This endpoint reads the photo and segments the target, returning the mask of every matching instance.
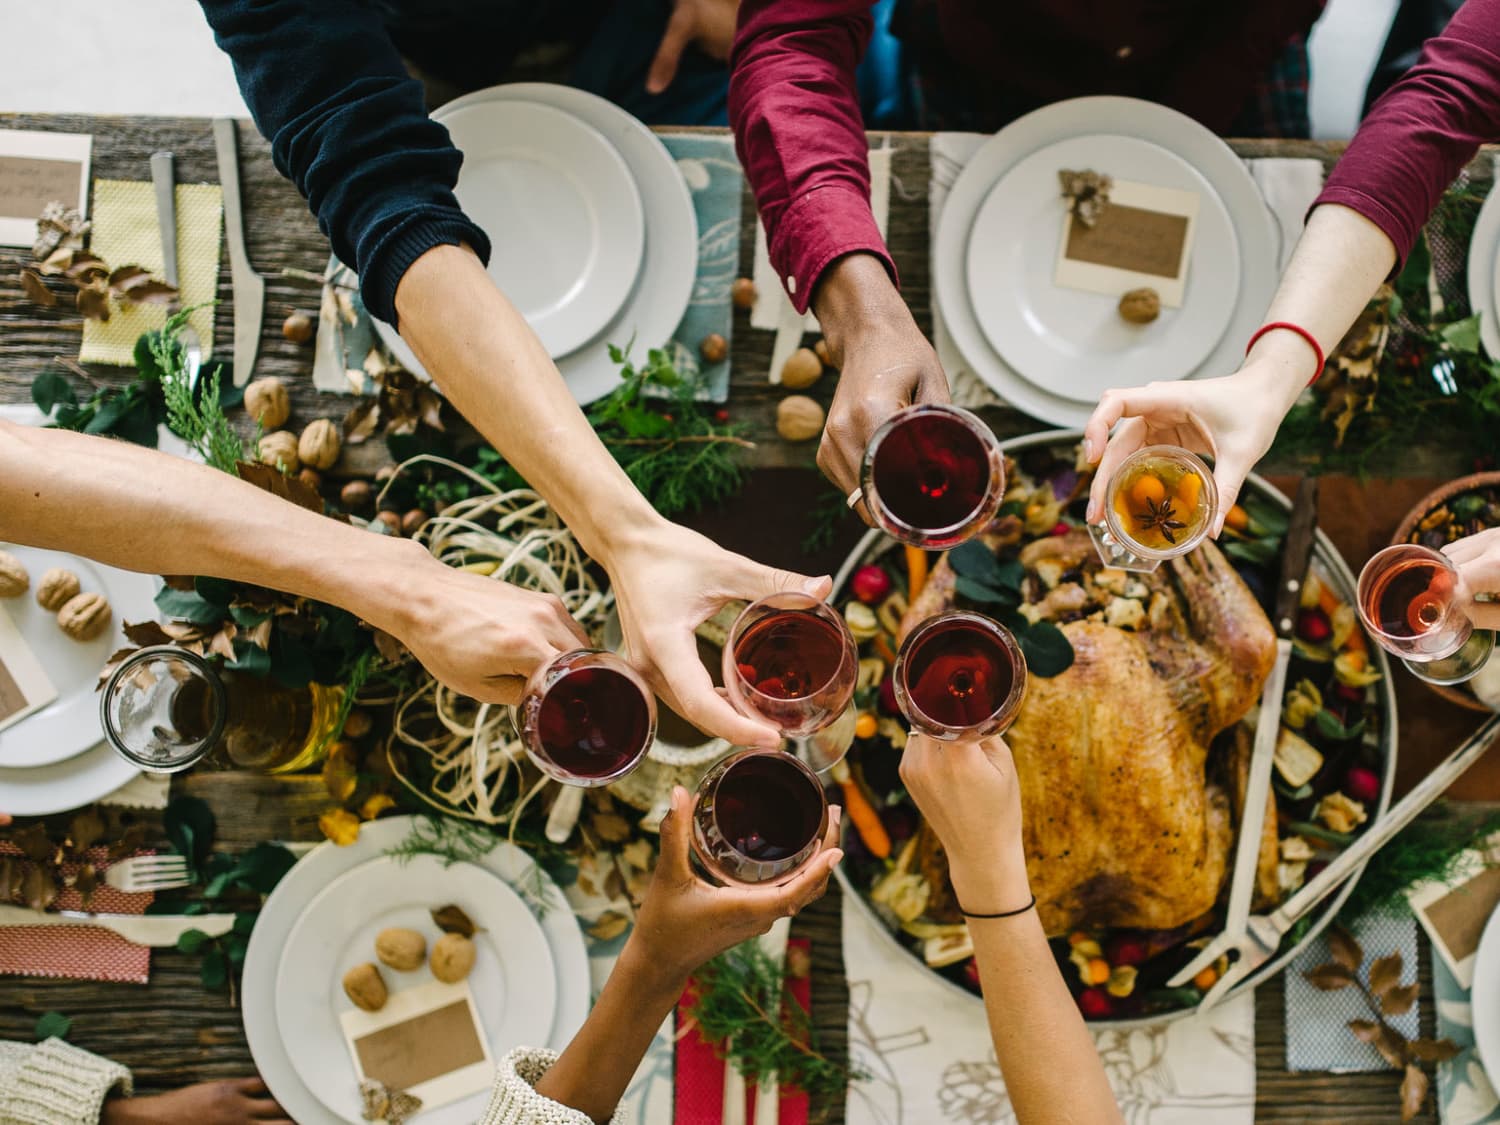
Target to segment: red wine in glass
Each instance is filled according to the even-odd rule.
[[[824,602],[799,594],[775,594],[747,606],[732,626],[724,652],[724,679],[730,700],[742,714],[771,723],[787,737],[805,737],[831,724],[850,705],[857,676],[856,646],[843,617]]]
[[[901,410],[877,430],[866,451],[862,474],[862,495],[876,523],[896,540],[931,549],[947,549],[973,536],[993,519],[1004,493],[1004,457],[991,431],[978,417],[965,410],[944,404],[925,404]]]
[[[653,741],[657,722],[653,694],[630,665],[611,653],[594,650],[578,650],[561,655],[534,673],[518,710],[518,723],[526,750],[539,769],[555,779],[578,786],[593,787],[611,783],[633,770],[644,758]]]
[[[1024,698],[1027,678],[1025,658],[1012,634],[998,623],[979,613],[956,611],[928,618],[909,635],[899,651],[894,672],[894,688],[899,707],[915,729],[941,740],[991,736],[1010,727]]]
[[[796,757],[781,750],[745,750],[721,760],[704,777],[695,796],[692,844],[695,856],[708,874],[721,883],[750,885],[785,879],[804,866],[819,850],[828,825],[828,805],[822,786],[811,769]]]
[[[1417,544],[1399,544],[1380,551],[1367,563],[1360,574],[1357,601],[1361,619],[1379,645],[1402,659],[1414,676],[1434,683],[1455,684],[1473,677],[1487,662],[1494,646],[1494,633],[1475,630],[1465,610],[1469,599],[1461,590],[1458,572],[1446,555]]]

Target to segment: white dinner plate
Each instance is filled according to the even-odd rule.
[[[491,239],[489,275],[521,312],[554,359],[585,345],[615,317],[634,287],[642,264],[645,226],[640,195],[630,168],[615,147],[596,129],[574,115],[549,106],[526,102],[488,101],[444,113],[441,119],[464,159],[454,193],[466,213]],[[376,320],[377,331],[393,350],[399,337],[389,324]]]
[[[279,1103],[298,1125],[346,1125],[339,1116],[326,1109],[300,1078],[284,1044],[276,1015],[274,994],[284,946],[294,925],[315,896],[341,874],[379,857],[409,836],[415,817],[397,817],[365,823],[355,844],[341,848],[327,842],[310,852],[286,874],[264,904],[251,935],[243,970],[242,1013],[247,1039],[258,1070]],[[557,985],[557,1009],[549,1042],[527,1046],[546,1046],[560,1051],[570,1041],[589,1011],[591,988],[587,953],[577,920],[554,882],[520,849],[498,838],[494,849],[478,864],[513,888],[527,887],[529,894],[540,895],[548,908],[538,918],[552,955]]]
[[[1070,138],[1037,150],[1011,167],[992,188],[975,217],[967,248],[967,285],[978,322],[991,346],[1026,380],[1091,408],[1106,388],[1187,377],[1212,352],[1232,317],[1240,282],[1239,246],[1231,220],[1211,185],[1189,164],[1158,145],[1131,137],[1099,135]],[[1199,200],[1181,308],[1165,308],[1151,324],[1134,325],[1118,315],[1118,296],[1063,287],[1054,282],[1067,204],[1058,187],[1058,169],[1090,167],[1114,178],[1193,193]]]
[[[139,775],[139,771],[122,757],[106,742],[99,742],[84,753],[48,766],[14,769],[0,768],[0,810],[15,816],[46,816],[86,806],[112,793]]]
[[[1500,907],[1497,907],[1486,926],[1476,953],[1471,1000],[1475,1042],[1481,1063],[1495,1088],[1500,1091]]]
[[[1217,137],[1189,117],[1161,105],[1130,98],[1105,96],[1074,99],[1045,107],[1017,120],[984,143],[958,176],[946,200],[933,243],[934,308],[971,371],[1009,403],[1033,416],[1061,426],[1082,427],[1093,407],[1022,378],[991,345],[979,325],[967,288],[967,245],[976,214],[993,185],[1016,163],[1044,146],[1074,137],[1105,134],[1147,140],[1175,154],[1202,174],[1231,218],[1240,252],[1239,290],[1235,312],[1221,340],[1191,377],[1225,375],[1237,369],[1245,341],[1261,321],[1276,284],[1278,235],[1273,218],[1242,161]]]
[[[293,1064],[305,1085],[330,1111],[347,1120],[358,1121],[361,1110],[357,1079],[341,1029],[341,1015],[354,1009],[340,985],[346,971],[364,962],[378,962],[374,948],[376,936],[387,927],[407,928],[423,934],[430,948],[441,935],[428,912],[450,904],[457,905],[476,923],[476,959],[468,981],[492,1059],[497,1060],[515,1045],[549,1043],[559,990],[556,969],[544,932],[528,907],[509,886],[490,871],[463,862],[447,865],[434,856],[420,855],[403,864],[382,855],[333,879],[306,907],[285,940],[275,987],[276,1021]],[[491,1091],[485,1091],[421,1114],[432,1125],[470,1125],[482,1112]],[[379,966],[390,993],[436,980],[426,963],[407,973]]]
[[[1469,246],[1467,266],[1467,287],[1471,310],[1479,315],[1479,330],[1482,343],[1491,360],[1500,360],[1500,190],[1492,189],[1482,205],[1475,222]]]
[[[619,386],[620,371],[607,352],[611,344],[624,348],[633,344],[632,357],[641,361],[649,348],[666,345],[687,310],[698,269],[698,227],[691,194],[678,165],[657,136],[642,122],[609,101],[582,90],[547,83],[516,83],[479,90],[448,103],[433,112],[433,119],[441,122],[470,107],[496,102],[546,105],[574,116],[603,135],[618,152],[629,169],[640,196],[644,213],[644,255],[633,291],[613,319],[580,348],[554,360],[576,400],[585,406]],[[425,378],[427,374],[407,345],[392,333],[385,341],[404,367]]]
[[[154,576],[120,570],[66,553],[0,542],[0,547],[19,558],[30,574],[31,586],[24,594],[0,602],[47,674],[58,695],[50,704],[0,731],[0,769],[49,766],[90,751],[101,739],[100,698],[96,690],[99,674],[111,654],[128,645],[122,623],[157,620],[154,598],[159,583]],[[77,573],[84,593],[102,593],[108,598],[112,613],[110,625],[99,637],[87,642],[74,641],[58,625],[55,612],[43,609],[35,600],[36,585],[47,570],[61,567]]]

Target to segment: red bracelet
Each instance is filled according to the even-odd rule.
[[[1290,322],[1279,321],[1265,324],[1252,335],[1246,348],[1247,356],[1259,340],[1269,332],[1280,329],[1290,331],[1302,337],[1313,350],[1317,361],[1315,373],[1307,385],[1311,386],[1321,375],[1325,365],[1325,355],[1315,337],[1305,328]]]

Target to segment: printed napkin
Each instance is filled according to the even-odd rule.
[[[1470,992],[1461,986],[1440,955],[1434,950],[1432,957],[1437,1036],[1453,1040],[1461,1049],[1452,1060],[1439,1064],[1436,1087],[1442,1125],[1500,1125],[1500,1099],[1479,1058],[1474,1045],[1473,1013]]]
[[[221,244],[222,192],[216,183],[176,186],[176,214],[178,230],[178,262],[181,308],[203,305],[189,319],[202,344],[204,362],[212,352],[214,310],[211,304],[217,291]],[[94,182],[94,213],[90,249],[112,268],[132,263],[160,276],[163,262],[154,191],[152,183],[101,179]],[[164,306],[152,304],[125,306],[111,299],[109,321],[85,320],[79,361],[132,366],[134,346],[141,333],[162,328],[169,312]]]
[[[1360,991],[1352,987],[1330,992],[1318,990],[1302,974],[1332,960],[1326,939],[1322,934],[1288,965],[1285,975],[1285,1023],[1288,1071],[1366,1072],[1389,1069],[1374,1046],[1356,1039],[1346,1026],[1350,1020],[1373,1018]],[[1384,915],[1365,915],[1349,931],[1362,944],[1367,964],[1361,971],[1361,979],[1368,983],[1368,964],[1374,960],[1399,951],[1403,960],[1403,983],[1415,979],[1418,961],[1417,926],[1413,918]],[[1419,1035],[1420,1001],[1402,1016],[1386,1017],[1396,1030],[1409,1038]]]
[[[55,926],[0,927],[0,975],[7,975],[146,984],[149,977],[150,949],[135,945],[109,930],[92,927]],[[143,914],[155,896],[151,893],[125,894],[102,883],[107,848],[92,848],[88,855],[100,870],[101,882],[91,898],[88,909],[97,913]],[[72,888],[63,890],[52,910],[84,910],[81,896]],[[21,851],[9,842],[0,842],[0,856],[19,856]],[[153,854],[146,850],[136,854]]]
[[[1002,1079],[982,1006],[936,978],[885,934],[846,896],[843,908],[844,955],[850,987],[849,1061],[873,1077],[850,1087],[847,1109],[848,1125],[908,1125],[931,1122],[1013,1123],[1015,1119]],[[1246,992],[1203,1016],[1187,1017],[1138,1031],[1101,1031],[1094,1037],[1125,1120],[1153,1125],[1249,1125],[1255,1116],[1254,997]]]

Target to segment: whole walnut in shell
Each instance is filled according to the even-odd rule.
[[[0,551],[0,597],[14,597],[23,594],[30,586],[29,572],[17,557],[5,551]]]
[[[380,961],[393,969],[400,971],[410,971],[419,967],[426,958],[426,940],[420,932],[404,928],[389,928],[380,932],[375,939],[375,951]]]
[[[781,384],[789,389],[798,390],[812,386],[823,375],[823,363],[814,349],[798,348],[787,360],[783,366],[781,374]]]
[[[383,1008],[388,998],[387,988],[377,966],[372,963],[367,962],[356,966],[343,975],[342,984],[345,993],[356,1006],[364,1010],[374,1012]]]
[[[310,423],[303,431],[298,443],[298,455],[303,465],[319,470],[329,469],[337,462],[341,449],[341,439],[336,425],[330,419],[317,419]]]
[[[111,622],[112,610],[106,597],[98,593],[79,593],[64,604],[57,614],[58,624],[69,637],[80,642],[88,642],[100,636]]]
[[[244,404],[247,411],[266,431],[276,430],[284,425],[290,416],[291,409],[289,396],[285,383],[279,378],[267,377],[252,381],[245,387]]]
[[[37,603],[44,609],[55,613],[81,592],[81,582],[76,574],[64,568],[54,568],[47,571],[39,581],[35,595]]]
[[[457,933],[446,933],[433,944],[430,960],[430,968],[435,978],[446,983],[454,983],[467,977],[473,966],[476,955],[475,946],[469,938]]]
[[[1161,309],[1160,297],[1155,289],[1148,287],[1128,291],[1121,297],[1118,308],[1119,313],[1126,321],[1136,324],[1145,324],[1150,323],[1159,317]]]
[[[777,431],[783,439],[792,442],[810,440],[819,436],[822,431],[825,419],[824,410],[816,400],[804,395],[792,395],[785,398],[779,403],[777,411]]]
[[[297,436],[288,431],[276,431],[261,438],[257,448],[257,456],[261,462],[274,466],[279,466],[287,475],[295,475],[300,469],[299,444]]]

